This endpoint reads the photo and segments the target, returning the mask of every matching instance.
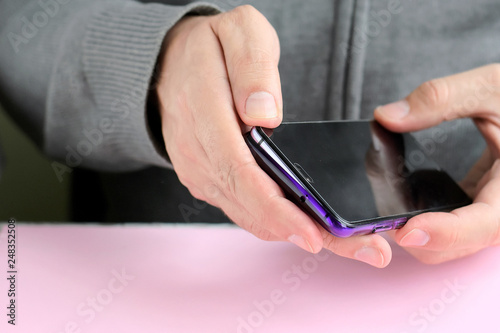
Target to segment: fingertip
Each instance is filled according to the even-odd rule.
[[[417,228],[414,228],[399,238],[398,244],[403,247],[421,247],[426,246],[430,239],[430,237],[429,233],[425,230]]]
[[[389,265],[389,264],[392,260],[392,250],[388,242],[386,240],[385,243],[382,248],[382,253],[384,260],[382,264],[379,268],[383,268]]]
[[[436,234],[442,226],[448,224],[450,215],[449,213],[437,212],[431,212],[427,213],[421,214],[410,219],[402,228],[397,230],[394,234],[394,240],[399,246],[407,248],[426,248],[433,247],[437,240]]]
[[[421,224],[419,220],[421,220],[421,215],[418,215],[408,220],[404,226],[398,229],[394,230],[393,229],[392,237],[396,243],[400,246],[405,246],[401,244],[402,239],[407,235],[413,230],[422,228],[422,222]]]
[[[405,118],[409,114],[410,110],[410,106],[408,102],[404,99],[399,101],[391,103],[377,107],[375,111],[378,115],[380,117],[391,120],[401,120]]]
[[[310,252],[315,254],[320,252],[323,248],[323,237],[322,237],[320,232],[316,228],[316,231],[313,235],[309,236],[312,252]]]
[[[392,258],[392,252],[387,242],[387,245],[380,244],[380,246],[364,246],[356,251],[354,255],[354,259],[368,264],[374,267],[379,268],[383,268],[387,266],[390,262]]]
[[[374,114],[375,119],[385,127],[391,130],[396,131],[400,131],[404,130],[405,121],[408,117],[410,113],[410,106],[408,102],[404,99],[399,101],[379,106],[375,109]]]
[[[356,251],[354,255],[354,259],[368,264],[375,267],[381,267],[384,263],[384,258],[381,251],[378,249],[373,247],[365,246],[360,249]]]
[[[249,118],[260,119],[270,119],[278,117],[278,109],[276,105],[276,101],[273,95],[268,92],[263,91],[259,92],[254,92],[247,98],[246,103],[245,113]]]
[[[322,240],[319,241],[313,237],[305,238],[301,236],[294,234],[288,237],[288,241],[303,249],[304,250],[313,254],[319,253],[323,247]]]
[[[372,235],[374,239],[374,242],[378,248],[382,256],[382,261],[376,266],[375,267],[379,268],[383,268],[387,266],[388,266],[392,259],[392,250],[390,245],[388,241],[383,237],[379,234],[374,234],[376,235]]]
[[[304,213],[300,212],[303,214],[303,218],[302,222],[298,224],[300,227],[300,233],[306,241],[308,246],[307,251],[314,254],[319,252],[323,249],[324,241],[322,233],[324,231],[319,229],[322,227],[320,227]]]
[[[325,240],[325,248],[338,255],[360,261],[375,267],[380,268],[386,267],[390,262],[392,258],[392,251],[390,246],[386,239],[377,234],[369,234],[371,235],[355,236],[347,238],[338,238],[331,235],[326,235]]]
[[[275,128],[282,122],[282,111],[280,105],[271,93],[264,91],[258,91],[260,92],[255,92],[249,95],[245,103],[245,108],[240,116],[245,124],[249,126],[260,126],[268,128]]]

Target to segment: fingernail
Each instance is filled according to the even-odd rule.
[[[427,244],[430,239],[430,237],[428,233],[422,230],[418,229],[413,229],[401,239],[400,244],[402,246],[423,246]]]
[[[382,106],[377,107],[376,111],[382,113],[385,117],[393,119],[401,119],[408,115],[410,108],[408,102],[405,100],[402,100]]]
[[[380,151],[382,145],[380,140],[377,135],[376,135],[372,132],[371,134],[373,146],[374,150],[378,152]]]
[[[293,234],[289,238],[288,236],[288,241],[289,241],[299,247],[311,253],[314,253],[314,251],[310,243],[301,236]]]
[[[246,102],[246,115],[252,118],[264,119],[274,118],[278,116],[278,113],[275,100],[273,96],[269,93],[265,92],[258,92],[250,95]]]
[[[361,261],[376,267],[382,267],[384,262],[384,259],[382,254],[380,250],[372,247],[369,247],[365,246],[357,251],[354,256],[357,260]]]

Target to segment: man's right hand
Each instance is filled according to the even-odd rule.
[[[161,75],[157,86],[164,139],[169,157],[180,180],[196,198],[221,208],[235,223],[260,238],[266,240],[287,240],[312,253],[318,252],[324,247],[339,255],[360,260],[377,267],[385,267],[391,260],[391,250],[386,240],[379,235],[370,235],[345,239],[336,238],[320,227],[297,206],[285,198],[280,188],[256,163],[241,135],[251,126],[276,128],[282,120],[282,99],[278,65],[280,53],[278,37],[274,29],[261,13],[250,6],[241,6],[229,12],[213,16],[189,16],[181,20],[169,33],[165,42],[165,53],[161,60]]]

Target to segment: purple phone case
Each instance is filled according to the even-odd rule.
[[[355,235],[367,234],[395,229],[402,227],[412,215],[392,217],[390,218],[379,218],[358,223],[352,223],[343,219],[334,212],[327,208],[304,183],[305,181],[299,172],[293,171],[293,165],[284,155],[279,156],[278,148],[274,150],[254,126],[250,132],[245,135],[245,140],[258,164],[275,180],[291,199],[295,202],[330,233],[338,237],[349,237]]]

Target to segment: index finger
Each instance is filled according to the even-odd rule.
[[[213,31],[219,39],[222,48],[227,70],[228,77],[232,92],[236,109],[240,117],[245,124],[251,126],[260,126],[271,128],[278,126],[282,118],[282,110],[283,106],[278,65],[280,54],[280,48],[278,38],[274,29],[264,16],[253,7],[248,5],[238,7],[227,13],[221,15],[221,19],[212,20]]]
[[[500,111],[498,107],[500,103],[500,64],[493,64],[461,73],[428,81],[421,85],[403,100],[379,107],[375,111],[375,118],[390,130],[401,132],[414,131],[434,126],[444,121],[465,117],[482,118],[488,118],[500,126]]]
[[[224,50],[221,46],[217,37],[210,28],[209,24],[196,26],[197,32],[188,39],[186,47],[190,50],[198,69],[195,74],[185,78],[186,83],[178,98],[192,114],[191,118],[194,124],[193,133],[208,164],[191,177],[200,179],[204,183],[211,181],[218,189],[216,198],[212,186],[197,186],[210,201],[224,210],[232,220],[260,238],[285,240],[290,239],[308,251],[317,252],[322,248],[322,237],[315,223],[284,197],[278,186],[258,167],[243,138],[240,126],[240,119],[235,109],[232,87],[226,66]]]

